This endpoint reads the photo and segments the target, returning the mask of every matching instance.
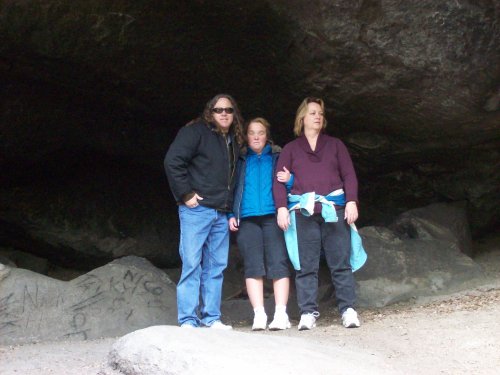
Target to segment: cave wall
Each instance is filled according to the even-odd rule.
[[[351,151],[361,181],[361,225],[389,223],[398,213],[435,202],[465,201],[473,235],[481,237],[499,228],[500,151],[500,1],[426,0],[418,2],[366,0],[349,1],[189,1],[26,1],[0,0],[0,142],[1,191],[0,196],[0,245],[46,256],[59,263],[87,269],[126,254],[145,256],[161,267],[178,264],[176,211],[162,168],[163,157],[178,128],[200,113],[205,102],[218,92],[228,92],[236,97],[246,118],[263,115],[272,121],[274,140],[281,145],[292,139],[292,124],[296,108],[305,95],[323,96],[328,106],[329,133],[342,137]]]

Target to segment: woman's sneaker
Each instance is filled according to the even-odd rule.
[[[286,312],[279,312],[274,314],[274,318],[272,322],[269,325],[269,329],[272,331],[283,330],[291,328],[291,324],[289,320],[289,318]]]
[[[342,323],[345,328],[356,328],[360,327],[360,321],[359,321],[357,312],[352,308],[348,308],[342,315]]]
[[[298,327],[299,332],[300,331],[305,330],[309,330],[315,327],[316,327],[316,321],[319,316],[320,316],[319,312],[312,312],[314,313],[310,313],[302,314],[301,317]]]
[[[253,331],[265,330],[267,325],[267,315],[264,313],[256,313],[254,316],[252,328],[252,332]]]

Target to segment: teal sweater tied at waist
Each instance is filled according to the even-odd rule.
[[[300,265],[295,214],[298,211],[305,216],[310,216],[314,214],[314,207],[316,202],[321,203],[322,207],[321,214],[326,222],[338,222],[338,217],[336,213],[335,205],[342,206],[346,206],[344,189],[338,189],[325,196],[319,195],[311,192],[300,195],[296,195],[288,194],[288,208],[290,212],[290,225],[284,234],[288,253],[290,260],[295,270],[300,270]],[[367,259],[367,255],[363,247],[361,238],[354,223],[350,224],[351,232],[351,255],[350,260],[352,271],[354,272],[361,268],[365,263]]]

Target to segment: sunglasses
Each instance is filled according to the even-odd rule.
[[[212,109],[212,112],[219,114],[221,114],[225,111],[228,114],[232,114],[234,112],[234,108],[230,107],[224,108],[217,107]]]

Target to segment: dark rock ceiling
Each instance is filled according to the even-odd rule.
[[[220,92],[228,92],[237,98],[245,117],[264,116],[272,122],[275,141],[281,145],[292,139],[292,125],[295,111],[302,98],[313,94],[324,98],[328,106],[329,132],[342,138],[351,150],[361,182],[361,225],[384,225],[405,210],[435,202],[465,201],[473,234],[478,237],[498,230],[500,194],[500,1],[428,0],[413,2],[392,0],[336,1],[162,1],[0,0],[0,165],[2,178],[0,197],[0,246],[19,249],[50,257],[53,261],[83,269],[129,253],[144,256],[163,267],[177,263],[177,227],[175,209],[162,168],[163,156],[178,128],[198,115],[207,99]]]

